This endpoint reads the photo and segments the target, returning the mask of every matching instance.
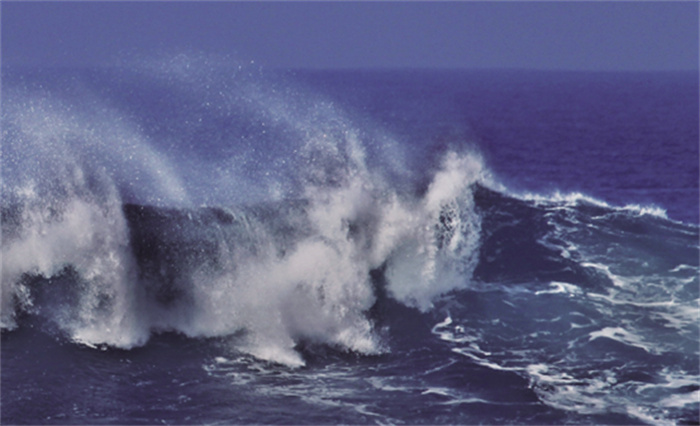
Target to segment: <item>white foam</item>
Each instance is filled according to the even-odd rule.
[[[695,391],[678,395],[678,394],[667,397],[658,402],[662,407],[677,408],[683,407],[689,405],[694,405],[700,404],[700,389]]]
[[[78,273],[84,285],[78,299],[72,301],[73,305],[62,307],[71,311],[67,313],[56,312],[54,319],[74,340],[87,344],[106,344],[124,347],[130,347],[143,343],[148,335],[135,316],[136,277],[128,241],[128,235],[125,221],[121,212],[121,204],[116,200],[107,205],[71,196],[65,204],[45,203],[40,199],[25,200],[22,222],[22,232],[18,239],[3,242],[2,253],[3,325],[12,327],[14,323],[12,300],[16,297],[22,301],[21,305],[31,305],[30,294],[20,278],[26,273],[50,277],[60,273],[68,264]],[[46,212],[60,210],[60,219]]]
[[[567,294],[571,296],[582,293],[582,290],[577,286],[573,284],[566,283],[560,282],[551,282],[550,284],[551,290],[540,290],[535,292],[535,295],[552,294]]]
[[[698,268],[697,267],[684,264],[679,264],[674,268],[668,271],[671,273],[676,273],[689,270],[695,272],[697,272]]]
[[[624,344],[642,349],[647,352],[655,354],[659,354],[659,350],[643,340],[641,337],[621,327],[605,327],[604,329],[589,333],[589,342],[601,338],[607,338]]]
[[[294,350],[297,339],[312,339],[362,353],[381,353],[384,349],[364,313],[376,302],[368,272],[387,261],[391,267],[404,260],[401,256],[410,253],[412,262],[420,267],[402,275],[388,274],[391,294],[403,303],[425,309],[429,307],[434,297],[457,286],[466,284],[470,270],[457,262],[466,260],[459,256],[470,256],[474,246],[463,247],[460,238],[474,238],[469,244],[476,244],[478,237],[449,235],[440,248],[434,229],[436,218],[432,211],[421,208],[424,204],[402,201],[397,195],[385,196],[362,167],[353,167],[355,172],[339,186],[318,186],[315,182],[306,188],[307,198],[310,202],[307,212],[313,226],[309,235],[300,241],[280,259],[271,242],[275,235],[266,235],[266,229],[253,230],[262,240],[254,258],[237,258],[235,252],[229,252],[230,259],[220,261],[231,266],[214,276],[206,273],[194,283],[200,288],[195,294],[198,309],[185,320],[175,317],[166,318],[163,326],[184,331],[189,335],[216,335],[232,333],[243,327],[248,333],[239,346],[259,358],[295,366],[303,365],[303,361]],[[453,232],[475,232],[472,224]],[[446,272],[453,274],[454,280],[443,281]],[[435,208],[440,204],[434,199],[427,204]],[[356,222],[363,225],[351,231],[350,226]],[[418,207],[412,210],[403,203]],[[450,196],[457,197],[457,193],[450,192]],[[415,223],[422,225],[416,230]],[[443,268],[442,272],[432,268]]]
[[[480,219],[474,209],[470,186],[478,180],[481,174],[481,164],[477,157],[461,156],[451,152],[445,158],[441,169],[436,175],[421,203],[410,207],[412,219],[408,223],[411,227],[405,230],[404,237],[394,254],[389,259],[387,274],[390,292],[397,300],[425,311],[432,307],[432,301],[435,297],[457,288],[463,287],[467,284],[476,265],[479,241]]]
[[[604,272],[606,276],[610,279],[615,286],[620,287],[624,287],[628,285],[632,282],[634,278],[624,277],[612,273],[610,269],[610,265],[592,262],[582,262],[580,266],[594,268]]]
[[[597,299],[603,300],[611,304],[618,305],[627,305],[648,308],[666,308],[674,306],[677,302],[670,300],[666,301],[650,302],[638,302],[631,300],[624,300],[616,299],[613,297],[596,293],[589,293],[588,296],[592,298]]]
[[[518,372],[523,370],[519,367],[509,367],[503,366],[495,362],[490,361],[486,357],[479,354],[474,353],[474,351],[469,348],[453,348],[452,351],[459,354],[471,359],[479,365],[490,368],[497,371],[507,371]]]
[[[612,211],[621,211],[630,212],[639,216],[649,215],[669,220],[666,210],[658,206],[650,205],[629,204],[622,206],[616,206],[597,198],[578,192],[568,192],[554,191],[553,193],[547,194],[528,193],[512,194],[516,197],[524,200],[533,201],[539,204],[554,204],[566,207],[574,207],[580,204],[587,204],[608,209]]]

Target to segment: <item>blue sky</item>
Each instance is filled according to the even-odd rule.
[[[271,68],[504,68],[591,70],[698,70],[698,2],[692,1],[482,2],[169,2],[2,2],[2,60],[4,66],[84,66],[110,63],[117,57],[194,51],[229,55],[239,61],[252,61]]]

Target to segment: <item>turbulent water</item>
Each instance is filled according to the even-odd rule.
[[[3,69],[2,97],[2,424],[317,423],[543,424],[548,423],[684,424],[700,422],[700,381],[697,75],[680,73],[650,74],[384,71],[271,72],[222,58],[184,56],[131,60],[103,69]]]

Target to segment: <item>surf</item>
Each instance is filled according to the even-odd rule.
[[[480,179],[484,166],[476,153],[443,151],[423,189],[395,177],[412,173],[404,167],[397,172],[396,156],[389,162],[367,156],[373,149],[342,111],[323,101],[306,106],[253,85],[239,83],[227,99],[247,99],[251,104],[242,115],[268,119],[269,127],[293,149],[264,158],[242,138],[219,146],[224,160],[189,157],[187,151],[163,152],[164,141],[155,139],[112,105],[103,105],[95,112],[74,108],[70,100],[99,99],[72,87],[71,81],[52,90],[12,86],[2,121],[11,129],[4,138],[3,234],[2,327],[12,330],[23,313],[45,316],[75,342],[129,348],[145,344],[152,333],[174,331],[191,337],[238,336],[236,346],[259,357],[293,366],[305,363],[294,349],[300,340],[318,341],[368,355],[385,350],[367,314],[377,300],[370,273],[381,268],[386,276],[388,293],[402,303],[426,312],[435,297],[466,285],[475,266],[479,237],[479,217],[474,210],[471,187]],[[156,79],[156,83],[168,85],[176,98],[187,99],[192,89]],[[248,167],[253,160],[256,172],[239,181],[236,167]],[[198,206],[196,201],[217,201],[215,207]],[[247,185],[257,174],[266,176],[262,181]],[[167,71],[168,78],[177,80],[181,75]],[[202,182],[211,182],[207,191],[200,191]],[[140,89],[143,76],[132,76]],[[235,171],[222,169],[224,162]],[[280,169],[281,161],[292,165]],[[221,175],[228,181],[219,186]]]

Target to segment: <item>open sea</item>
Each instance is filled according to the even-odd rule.
[[[698,73],[623,73],[405,70],[277,71],[201,54],[125,60],[112,67],[88,69],[2,69],[1,424],[695,424],[700,423],[699,146]]]

